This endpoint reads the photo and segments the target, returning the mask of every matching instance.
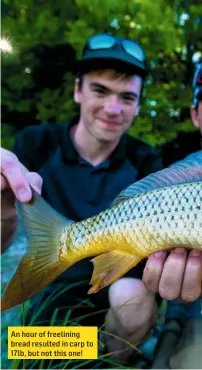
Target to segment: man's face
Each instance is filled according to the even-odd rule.
[[[202,101],[199,101],[198,107],[196,108],[193,106],[191,106],[190,112],[192,121],[196,128],[197,127],[200,131],[202,135]]]
[[[122,76],[115,77],[112,75],[112,71],[104,71],[102,72],[92,72],[85,75],[83,79],[82,87],[79,86],[79,81],[76,81],[74,97],[76,103],[80,103],[80,120],[79,124],[82,124],[84,129],[88,131],[96,140],[101,141],[115,142],[119,140],[121,136],[130,126],[134,118],[139,113],[139,101],[142,81],[140,77],[135,75],[123,79]]]

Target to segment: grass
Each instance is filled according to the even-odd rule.
[[[30,306],[30,301],[28,301],[14,309],[10,309],[4,313],[10,311],[10,323],[2,317],[2,329],[4,333],[2,343],[2,358],[1,369],[17,369],[22,368],[22,360],[8,360],[7,355],[7,336],[6,334],[8,326],[12,326],[25,325],[26,316]],[[29,360],[23,361],[23,368],[26,369],[53,369],[57,368],[64,369],[70,368],[77,369],[91,368],[91,364],[93,364],[92,368],[96,368],[95,360],[60,360],[60,367],[51,360],[41,360]],[[77,305],[64,307],[67,311],[65,316],[61,321],[58,317],[58,308],[54,311],[50,321],[47,321],[47,326],[79,326],[81,321],[85,318],[92,318],[90,317],[104,310],[99,311],[95,309],[94,313],[79,316],[72,320],[71,317],[74,309],[79,308],[93,307],[92,302],[85,300]],[[61,290],[56,290],[46,297],[42,304],[39,305],[34,311],[30,321],[26,326],[32,326],[43,325],[39,320],[40,315],[47,312],[45,311],[52,305],[54,300],[59,300],[63,294],[79,285],[81,283],[76,283]],[[111,357],[111,354],[104,354],[100,353],[97,362],[97,366],[104,368],[117,368],[121,369],[128,368],[127,366],[118,365]],[[158,337],[158,333],[163,321],[165,305],[163,305],[160,310],[157,322],[156,331],[156,337]],[[127,343],[128,347],[132,347],[137,354],[141,352],[141,347],[144,352],[145,343],[148,343],[154,337],[151,332],[147,339],[140,347],[140,349]],[[146,362],[144,356],[139,355],[138,357],[141,361],[136,364],[134,363],[133,368],[140,368],[141,364],[144,368]],[[104,331],[106,335],[116,336],[105,331],[104,330],[104,324],[98,328],[99,337]],[[150,345],[150,353],[154,348],[156,343],[154,339]],[[100,349],[104,343],[99,342]],[[44,327],[46,325],[43,320]],[[120,340],[124,341],[121,337]],[[15,321],[13,320],[15,316]]]

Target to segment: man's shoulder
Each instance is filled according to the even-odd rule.
[[[67,125],[65,124],[56,123],[54,124],[43,124],[35,126],[29,126],[23,129],[16,137],[12,150],[17,156],[24,165],[32,170],[37,170],[37,166],[38,167],[48,158],[52,151],[56,149],[60,144],[65,132]]]
[[[148,143],[136,137],[132,137],[132,136],[127,134],[126,137],[127,142],[126,143],[127,147],[127,151],[129,152],[131,156],[138,157],[146,157],[151,155],[154,156],[160,156],[160,155],[156,149],[151,145]]]
[[[161,156],[157,149],[148,143],[136,137],[133,137],[127,134],[126,137],[126,146],[127,154],[128,158],[138,170],[139,172],[139,178],[140,178],[144,177],[153,172],[154,172],[158,171],[162,169],[162,161]]]
[[[23,129],[18,135],[18,137],[22,137],[26,139],[30,138],[33,143],[35,142],[39,143],[42,139],[42,141],[48,139],[50,140],[50,142],[54,141],[59,137],[61,137],[65,130],[66,126],[66,124],[56,123],[51,123],[49,124],[42,124],[34,126],[28,126]]]

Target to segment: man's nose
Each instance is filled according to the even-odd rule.
[[[121,111],[121,105],[117,96],[111,96],[107,98],[104,105],[104,109],[105,113],[113,115],[116,114],[116,115],[120,113]]]

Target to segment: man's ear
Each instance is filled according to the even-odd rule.
[[[190,114],[193,125],[197,128],[199,128],[198,113],[198,112],[194,105],[191,105],[190,108]]]
[[[75,103],[76,103],[80,104],[81,100],[81,91],[80,82],[78,78],[77,77],[75,81],[74,92],[74,99]]]

